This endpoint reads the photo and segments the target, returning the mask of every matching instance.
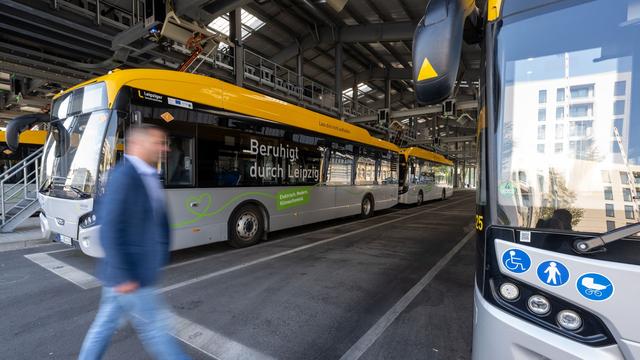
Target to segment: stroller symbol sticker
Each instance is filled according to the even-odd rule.
[[[567,268],[561,263],[557,261],[545,261],[538,265],[537,271],[537,275],[540,280],[546,284],[552,286],[560,286],[565,284],[569,279],[569,272]]]
[[[502,262],[504,267],[508,270],[515,273],[524,273],[529,269],[531,265],[531,261],[529,255],[525,252],[519,249],[511,248],[503,253],[502,258]]]
[[[595,273],[587,273],[579,277],[576,284],[578,292],[584,297],[590,300],[597,301],[602,301],[608,299],[613,295],[614,289],[613,283],[605,276]]]

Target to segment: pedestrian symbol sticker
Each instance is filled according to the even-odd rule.
[[[531,267],[531,262],[530,258],[527,253],[519,249],[512,248],[504,252],[502,258],[502,262],[505,268],[512,272],[517,273],[523,273],[527,271]]]
[[[587,273],[579,277],[576,284],[578,292],[584,297],[590,300],[597,301],[602,301],[608,299],[613,295],[614,289],[613,283],[605,276],[595,273]]]
[[[552,286],[560,286],[565,284],[569,279],[569,272],[567,268],[561,263],[557,261],[545,261],[538,265],[537,271],[537,275],[540,280],[546,284]]]

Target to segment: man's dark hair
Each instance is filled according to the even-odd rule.
[[[139,124],[135,124],[129,127],[126,133],[125,140],[128,143],[131,138],[140,135],[148,135],[149,132],[154,131],[158,131],[166,134],[166,131],[162,128],[156,125],[144,123]]]

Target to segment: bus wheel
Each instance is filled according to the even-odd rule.
[[[443,188],[442,193],[441,200],[445,200],[446,198],[446,190],[444,189]]]
[[[361,205],[361,212],[360,217],[363,218],[368,218],[372,216],[374,212],[374,204],[373,199],[371,195],[366,195],[363,199]]]
[[[250,246],[259,242],[262,237],[264,230],[264,222],[262,214],[259,208],[253,205],[245,205],[235,211],[229,222],[229,240],[232,246],[239,248]]]
[[[421,206],[423,203],[423,193],[421,189],[418,194],[417,202],[417,206]]]

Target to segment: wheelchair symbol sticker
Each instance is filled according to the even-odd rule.
[[[577,281],[576,285],[578,291],[581,295],[589,300],[596,301],[602,301],[608,299],[613,295],[614,289],[613,283],[605,276],[595,273],[588,273],[580,276]]]
[[[523,273],[528,271],[531,265],[531,259],[527,253],[519,249],[511,248],[503,253],[502,258],[502,262],[504,267],[508,270],[515,273]]]
[[[557,261],[545,261],[538,265],[537,270],[537,275],[540,280],[544,283],[551,286],[560,286],[565,284],[569,279],[569,272],[565,265]]]

